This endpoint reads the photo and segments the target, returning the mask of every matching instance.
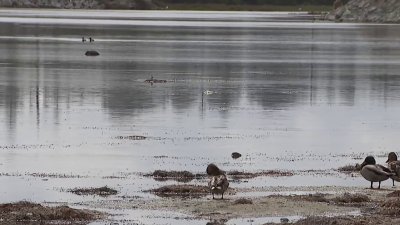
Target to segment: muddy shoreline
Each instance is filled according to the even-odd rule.
[[[224,199],[213,200],[207,189],[207,178],[204,174],[198,175],[200,185],[193,185],[177,181],[184,175],[193,176],[186,171],[156,171],[156,175],[164,174],[175,183],[171,185],[165,184],[153,177],[160,185],[157,189],[142,190],[143,193],[149,193],[150,197],[130,196],[107,187],[78,188],[59,191],[70,192],[77,195],[93,196],[93,199],[79,202],[70,202],[66,204],[72,208],[64,212],[71,215],[71,210],[79,210],[74,215],[88,219],[83,221],[58,213],[58,218],[62,218],[62,222],[72,224],[93,224],[89,221],[96,220],[95,224],[107,224],[120,221],[121,215],[116,212],[127,212],[146,211],[152,214],[149,218],[157,218],[157,213],[164,212],[178,213],[189,223],[199,221],[211,221],[207,224],[223,224],[240,219],[255,220],[260,224],[290,223],[295,224],[366,224],[370,223],[393,224],[400,220],[400,193],[396,187],[377,189],[370,189],[366,185],[362,187],[328,186],[303,186],[281,187],[255,187],[249,186],[237,187],[234,182],[228,190]],[[14,203],[13,212],[7,211],[0,207],[0,224],[18,225],[21,217],[34,225],[41,216],[26,209],[26,205],[36,206],[30,208],[47,207],[45,202],[43,207],[35,203],[22,204]],[[245,173],[247,180],[255,179],[258,175],[263,176],[287,177],[292,172],[276,173],[263,173]],[[350,166],[337,169],[353,176],[359,176],[355,169]],[[51,203],[62,209],[66,209],[65,203]],[[70,179],[64,176],[58,177],[44,176],[50,179]],[[227,175],[232,182],[236,178],[232,175]],[[143,178],[148,178],[150,174],[142,174]],[[43,218],[54,218],[51,215]],[[75,179],[84,179],[79,176]],[[78,214],[82,212],[90,214]],[[42,220],[46,222],[53,220]]]
[[[257,192],[257,196],[243,198],[233,193],[228,194],[225,200],[212,200],[211,196],[199,197],[194,198],[186,197],[164,197],[152,199],[136,199],[132,201],[120,200],[113,200],[112,202],[107,200],[82,203],[85,206],[91,208],[101,208],[106,209],[108,204],[112,204],[114,208],[122,210],[148,210],[177,212],[188,216],[186,219],[193,220],[228,221],[236,219],[257,219],[261,220],[265,218],[265,224],[271,224],[267,219],[271,217],[281,217],[283,222],[287,218],[296,218],[289,221],[294,224],[321,224],[321,220],[329,224],[357,224],[374,223],[381,221],[379,224],[393,224],[393,221],[400,221],[400,217],[398,218],[400,207],[392,203],[399,201],[398,193],[391,189],[383,189],[379,190],[363,188],[329,187],[319,187],[320,190],[328,190],[332,193],[328,194],[318,193],[301,195],[288,195],[282,194],[268,195],[267,191],[259,193],[259,190],[246,190],[236,189],[236,192],[246,192],[248,193]],[[303,190],[308,190],[313,191],[313,188],[303,187]]]

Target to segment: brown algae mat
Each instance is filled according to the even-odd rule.
[[[166,186],[162,186],[162,187],[146,191],[152,193],[160,197],[192,197],[190,198],[196,197],[200,197],[205,196],[210,193],[209,192],[209,188],[205,186],[195,185],[168,185]]]
[[[85,223],[99,219],[104,218],[104,214],[96,211],[81,209],[76,209],[65,206],[50,207],[30,202],[22,201],[21,202],[2,204],[0,204],[0,224],[6,224],[10,225],[18,223],[19,224],[28,224],[32,223],[49,224],[72,224],[73,221],[75,225],[76,224],[81,223]]]
[[[106,186],[103,187],[97,188],[77,188],[69,190],[69,192],[79,195],[98,195],[104,197],[111,195],[115,195],[119,192]]]
[[[159,181],[174,180],[180,182],[189,182],[194,179],[197,178],[203,177],[205,176],[196,175],[188,171],[169,171],[161,170],[157,170],[150,174],[146,174],[145,176],[152,176],[155,180]]]

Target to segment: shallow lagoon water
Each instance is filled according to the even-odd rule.
[[[180,170],[203,173],[208,163],[215,162],[224,169],[252,172],[271,169],[297,171],[297,176],[272,178],[260,177],[244,183],[232,183],[238,187],[330,185],[353,186],[366,184],[360,177],[352,177],[334,172],[327,176],[307,172],[311,170],[330,171],[344,165],[358,163],[368,154],[378,155],[378,162],[383,163],[389,150],[399,152],[398,139],[400,104],[400,26],[392,24],[383,25],[334,23],[315,21],[309,15],[301,13],[225,12],[96,11],[14,10],[1,9],[0,14],[0,163],[1,182],[0,202],[24,200],[59,202],[79,202],[87,199],[64,192],[62,188],[109,185],[129,195],[145,195],[141,191],[163,184],[139,175],[159,169]],[[32,176],[33,173],[67,175],[73,178],[44,178]],[[85,50],[96,50],[101,53],[99,57],[85,57]],[[151,84],[143,82],[152,76],[168,82]],[[242,159],[234,160],[229,156],[234,150],[243,153]],[[120,139],[132,135],[146,136],[145,140]],[[95,38],[95,42],[91,43],[81,41],[82,36]],[[108,176],[117,176],[127,174],[124,179],[102,179]]]

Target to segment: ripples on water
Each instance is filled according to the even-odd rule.
[[[81,11],[24,10],[0,10],[0,173],[49,173],[86,175],[97,178],[127,172],[147,172],[157,169],[203,171],[207,163],[216,162],[228,170],[236,169],[250,171],[274,169],[300,170],[336,168],[345,164],[358,162],[366,154],[380,154],[379,162],[383,162],[385,154],[390,151],[398,151],[400,68],[400,29],[399,25],[338,24],[315,21],[307,14],[229,12]],[[353,185],[358,182],[339,177],[322,181],[328,185],[339,181],[345,185]],[[10,199],[25,198],[24,189],[10,194]],[[120,139],[119,136],[145,135],[145,140]],[[85,57],[85,50],[98,50],[101,55],[97,57]],[[32,194],[40,196],[44,186],[39,180]],[[232,151],[242,152],[243,157],[235,161],[229,157]],[[151,85],[145,81],[151,77],[168,81]],[[95,38],[93,43],[81,43],[82,36]],[[12,187],[18,186],[19,179],[6,182]],[[287,185],[300,182],[295,178],[288,178]],[[63,198],[55,191],[56,199]],[[12,179],[3,175],[2,180]],[[100,180],[99,184],[109,182]]]

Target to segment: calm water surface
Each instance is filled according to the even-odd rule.
[[[0,202],[27,199],[42,201],[70,201],[75,197],[61,192],[56,188],[82,186],[114,184],[126,192],[140,192],[144,187],[131,181],[104,181],[101,177],[148,172],[158,169],[204,172],[207,163],[216,162],[225,169],[251,171],[277,169],[300,171],[314,169],[327,170],[359,161],[367,154],[374,154],[382,164],[388,151],[399,152],[400,108],[400,25],[339,24],[314,21],[307,14],[240,12],[80,11],[32,10],[3,10],[0,16],[0,173],[19,176],[0,176]],[[307,184],[300,178],[269,178],[269,185],[363,185],[362,179],[339,176],[332,178],[311,178]],[[89,176],[91,179],[51,180],[45,183],[31,173],[63,174]],[[143,82],[153,76],[168,82],[151,84]],[[83,54],[88,50],[100,51],[99,57],[87,57]],[[229,158],[232,151],[242,152],[243,157],[237,160]],[[146,136],[145,140],[120,139],[132,135]],[[91,43],[81,41],[82,36],[95,38],[95,42]],[[146,181],[149,186],[158,186],[156,181]],[[265,186],[265,179],[253,185]]]

